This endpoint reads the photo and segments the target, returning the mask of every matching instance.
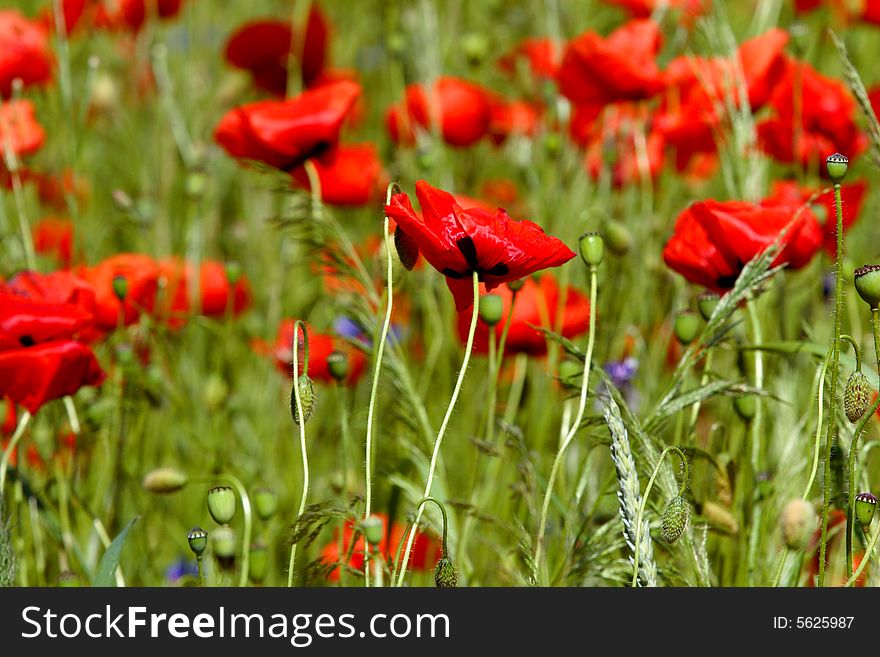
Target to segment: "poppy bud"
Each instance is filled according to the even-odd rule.
[[[486,294],[481,297],[479,307],[479,314],[482,321],[490,327],[493,327],[501,321],[503,313],[503,300],[499,295],[493,294]]]
[[[208,539],[208,533],[200,527],[196,527],[187,532],[187,538],[191,551],[198,557],[200,557],[206,548]]]
[[[404,232],[400,226],[395,229],[394,236],[394,242],[397,253],[401,263],[407,271],[411,271],[417,262],[419,255],[419,249],[417,244],[414,239]]]
[[[854,275],[854,284],[859,295],[864,301],[868,303],[872,310],[880,307],[880,265],[874,264],[872,265],[865,265],[855,270]]]
[[[860,372],[853,372],[848,379],[846,385],[844,395],[844,405],[845,413],[850,422],[855,423],[863,416],[868,409],[871,403],[871,390],[867,377]]]
[[[700,320],[696,313],[690,310],[682,310],[676,314],[674,322],[674,333],[679,342],[683,345],[688,345],[698,336],[700,328]]]
[[[265,521],[270,519],[274,515],[277,510],[278,504],[278,500],[277,496],[273,490],[265,487],[259,487],[253,493],[254,503],[257,513],[261,520]]]
[[[738,523],[730,511],[723,506],[712,501],[707,501],[703,503],[701,510],[702,514],[709,522],[715,528],[730,534],[738,534]]]
[[[489,51],[489,43],[484,33],[468,33],[462,38],[461,47],[468,61],[472,65],[477,65],[484,61]]]
[[[614,254],[620,256],[625,255],[630,250],[632,242],[632,236],[628,228],[623,223],[613,220],[607,223],[603,232],[604,239],[610,251]]]
[[[361,521],[360,526],[365,538],[370,545],[375,546],[381,543],[383,536],[383,524],[380,517],[372,515]]]
[[[168,494],[177,492],[183,488],[187,483],[187,476],[182,472],[173,468],[168,467],[164,467],[153,470],[144,477],[142,484],[144,489],[152,493],[161,494]]]
[[[525,279],[521,278],[513,281],[509,281],[507,284],[508,289],[512,292],[518,292],[523,287],[525,283]]]
[[[229,526],[222,526],[212,532],[211,537],[213,550],[216,556],[221,559],[230,559],[235,556],[236,539],[234,531]]]
[[[57,580],[58,587],[67,588],[80,587],[81,583],[78,575],[69,571],[65,571],[60,573]]]
[[[877,498],[869,492],[864,492],[857,495],[855,499],[855,507],[856,517],[859,523],[864,527],[869,526],[873,519],[877,505]]]
[[[559,135],[555,132],[551,132],[545,135],[543,142],[545,150],[550,157],[555,156],[561,151],[562,145],[562,141]]]
[[[230,286],[235,286],[241,278],[242,270],[240,264],[233,261],[225,264],[225,272],[227,280]]]
[[[786,546],[790,549],[797,550],[804,548],[817,527],[817,515],[813,506],[799,497],[790,501],[784,508],[780,518],[781,529]]]
[[[228,386],[223,378],[216,373],[212,373],[206,380],[204,388],[204,402],[206,407],[211,410],[216,410],[226,400],[229,391]]]
[[[253,582],[258,584],[262,582],[265,577],[268,565],[268,553],[267,546],[260,542],[255,542],[251,544],[249,552],[249,577]]]
[[[220,486],[209,489],[207,497],[207,503],[208,509],[213,519],[220,525],[225,525],[229,523],[235,515],[236,507],[236,502],[235,495],[232,488],[228,486]]]
[[[434,571],[434,578],[436,587],[441,588],[453,588],[457,586],[457,573],[453,561],[448,557],[445,556],[438,561]]]
[[[736,397],[734,400],[734,409],[739,417],[744,421],[747,422],[753,419],[756,412],[756,401],[754,395],[750,394],[746,394]]]
[[[697,307],[700,314],[706,322],[708,321],[715,309],[720,299],[719,295],[716,293],[707,291],[701,294],[697,297]]]
[[[298,381],[300,401],[302,408],[304,421],[307,422],[315,408],[316,402],[316,397],[314,387],[311,378],[306,375],[299,375]],[[290,408],[292,417],[295,423],[299,425],[300,421],[297,409],[296,398],[295,393],[292,388],[290,396]]]
[[[339,382],[345,379],[348,373],[348,360],[346,354],[340,351],[334,351],[327,357],[328,369],[329,373],[335,380]]]
[[[128,281],[123,275],[116,275],[112,281],[112,287],[114,294],[119,301],[124,301],[128,290]]]
[[[588,266],[593,267],[597,266],[602,262],[604,254],[604,240],[598,233],[590,232],[581,236],[579,243],[579,248],[580,254],[583,260]]]
[[[826,158],[826,166],[828,174],[834,184],[840,184],[846,175],[848,168],[848,158],[839,153],[834,153]]]
[[[670,544],[675,543],[687,527],[690,513],[690,508],[686,500],[681,496],[677,496],[669,502],[664,511],[662,517],[661,533],[664,539]]]

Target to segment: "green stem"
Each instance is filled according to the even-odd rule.
[[[0,460],[0,498],[2,498],[8,465],[12,453],[23,435],[31,417],[29,411],[25,410],[18,422],[14,433],[6,447]]]
[[[299,519],[305,511],[309,489],[309,472],[305,430],[305,419],[303,413],[299,382],[298,365],[298,331],[302,329],[304,341],[304,352],[303,377],[307,376],[309,360],[309,349],[308,332],[302,320],[297,320],[294,325],[292,344],[293,392],[297,412],[301,452],[303,464],[303,485],[299,508],[294,525],[294,533],[295,535]],[[291,546],[287,587],[293,586],[295,563],[298,542],[294,540]],[[246,555],[249,548],[249,536],[244,546]]]
[[[584,366],[578,413],[567,434],[563,440],[558,450],[552,466],[542,507],[538,530],[534,560],[534,571],[537,575],[541,572],[540,568],[544,550],[544,545],[547,517],[555,480],[566,450],[578,431],[585,411],[589,385],[590,374],[595,337],[597,282],[597,267],[593,264],[590,268],[590,293],[589,332],[587,349],[584,361]]]
[[[244,522],[244,533],[242,547],[242,564],[239,582],[239,587],[243,587],[247,586],[249,573],[249,564],[250,548],[252,536],[252,507],[249,496],[245,487],[239,479],[233,475],[229,474],[222,474],[220,478],[224,478],[230,482],[236,490],[242,502],[242,507]],[[299,407],[300,417],[302,417],[302,411]]]
[[[462,363],[452,395],[435,441],[423,497],[430,496],[441,444],[449,421],[459,395],[472,350],[479,312],[479,279],[478,274],[475,270],[472,275],[473,287],[473,309],[468,338]],[[424,507],[420,506],[417,512],[416,518],[408,535],[406,546],[397,579],[396,586],[401,587],[407,570],[406,565],[409,561],[409,557]]]

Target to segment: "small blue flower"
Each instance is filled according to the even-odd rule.
[[[182,578],[189,576],[198,577],[198,570],[196,562],[185,557],[181,557],[167,568],[165,574],[167,580],[172,583],[175,583]]]

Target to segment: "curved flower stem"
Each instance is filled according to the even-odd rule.
[[[421,510],[426,503],[433,502],[439,509],[441,513],[443,522],[442,532],[441,553],[441,558],[448,558],[448,552],[447,534],[448,526],[448,518],[445,506],[432,496],[426,496],[421,499],[417,505],[417,509]],[[400,558],[401,554],[402,542],[398,547],[395,557],[391,578],[392,582],[396,579],[400,571],[401,565]],[[407,532],[411,531],[415,528],[412,523],[407,526]]]
[[[372,509],[372,454],[373,448],[372,433],[378,386],[385,346],[390,328],[393,304],[393,270],[391,242],[389,235],[389,217],[385,215],[383,221],[383,235],[385,246],[387,265],[387,304],[384,319],[379,338],[376,345],[376,361],[374,369],[368,408],[365,447],[365,505],[364,520],[370,516]],[[386,193],[386,205],[390,204],[394,189],[401,191],[397,182],[391,182],[388,186]],[[364,581],[365,587],[370,587],[369,559],[365,557],[364,564]],[[366,551],[369,558],[369,544],[367,543]]]
[[[3,497],[3,490],[5,482],[8,465],[12,453],[23,435],[31,417],[29,411],[25,410],[20,419],[14,433],[6,447],[0,460],[0,497]]]
[[[462,363],[452,395],[435,441],[423,497],[429,497],[432,486],[440,449],[446,429],[460,392],[472,351],[479,312],[479,279],[478,274],[475,270],[472,275],[473,285],[473,309],[469,332]],[[411,552],[418,526],[422,516],[424,507],[420,506],[408,536],[396,583],[396,587],[401,587],[407,570],[406,566],[409,562],[409,557]]]
[[[302,320],[297,320],[294,325],[292,345],[293,393],[297,412],[300,439],[300,443],[303,465],[303,485],[299,508],[293,529],[295,535],[299,519],[305,511],[309,489],[309,472],[305,430],[305,419],[303,413],[299,382],[298,365],[298,332],[302,330],[304,341],[303,377],[308,375],[309,349],[308,332]],[[297,548],[297,542],[295,539],[291,546],[287,587],[293,586],[294,571]]]
[[[242,507],[244,522],[244,532],[242,550],[242,564],[239,582],[239,587],[244,587],[247,585],[249,573],[249,557],[252,535],[252,508],[248,493],[245,487],[237,477],[228,473],[223,473],[219,478],[225,479],[231,483],[236,490],[242,502]],[[201,577],[201,564],[199,563],[200,579]]]
[[[650,478],[640,503],[636,523],[635,532],[636,536],[635,545],[639,545],[641,540],[642,522],[648,498],[665,457],[670,451],[674,451],[678,455],[681,460],[683,471],[683,475],[679,490],[679,497],[683,496],[685,490],[689,479],[689,464],[684,454],[680,448],[676,446],[667,446],[661,453]],[[635,550],[633,572],[632,587],[636,587],[638,582],[639,554],[639,550]]]
[[[595,344],[597,281],[597,267],[593,264],[590,268],[590,300],[589,333],[587,349],[584,361],[584,367],[578,412],[567,434],[560,445],[552,466],[542,507],[537,536],[533,568],[537,576],[540,572],[541,563],[543,555],[547,517],[555,480],[566,450],[579,429],[586,407],[593,350]]]
[[[829,415],[827,426],[825,452],[824,483],[819,558],[819,570],[817,586],[822,587],[825,581],[825,568],[828,534],[828,516],[830,503],[831,481],[831,449],[834,437],[836,424],[837,392],[839,361],[840,353],[839,344],[841,333],[841,319],[843,312],[843,272],[842,267],[844,255],[843,224],[841,190],[840,182],[834,183],[834,192],[836,211],[836,275],[834,319],[834,331],[832,349]]]

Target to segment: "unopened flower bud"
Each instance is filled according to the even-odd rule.
[[[498,294],[487,294],[480,297],[479,310],[479,314],[482,321],[490,327],[493,327],[501,321],[503,313],[503,300]]]
[[[276,493],[268,488],[262,487],[255,490],[253,494],[254,503],[257,513],[261,520],[267,521],[276,513],[278,505],[278,499]]]
[[[483,33],[473,32],[463,36],[461,42],[461,48],[470,64],[476,65],[484,61],[489,51],[489,45],[487,37]]]
[[[299,394],[302,410],[304,422],[307,422],[314,410],[316,403],[316,396],[314,386],[310,377],[306,375],[299,375],[298,380]],[[300,422],[299,414],[297,408],[295,391],[292,388],[290,396],[290,405],[291,415],[295,423],[299,426]]]
[[[702,505],[701,513],[709,522],[715,528],[730,534],[737,534],[739,529],[737,521],[728,509],[721,505],[715,502],[706,500]]]
[[[845,387],[844,398],[844,407],[845,413],[850,422],[855,423],[864,416],[871,403],[871,389],[867,377],[860,372],[853,372],[848,379]]]
[[[128,289],[128,282],[124,275],[116,275],[112,280],[112,287],[114,294],[119,301],[124,301],[127,295]]]
[[[362,532],[367,542],[374,546],[375,546],[381,543],[383,536],[383,523],[380,517],[373,515],[361,520],[360,527]]]
[[[229,523],[235,515],[236,507],[236,503],[235,494],[232,488],[228,486],[218,486],[208,490],[207,501],[208,509],[213,519],[220,525],[225,525]]]
[[[863,527],[869,526],[872,522],[877,506],[877,498],[869,492],[864,492],[857,495],[855,499],[855,507],[856,518]]]
[[[704,292],[697,297],[697,308],[704,321],[708,321],[715,309],[720,299],[719,294],[712,292]]]
[[[268,550],[266,545],[261,542],[255,542],[251,544],[249,551],[249,577],[253,582],[258,584],[262,582],[265,577],[268,567]]]
[[[331,376],[338,382],[344,381],[348,374],[348,357],[344,352],[336,350],[332,352],[327,358],[328,370]]]
[[[826,158],[826,166],[828,174],[834,184],[838,184],[843,180],[847,173],[848,167],[848,158],[839,153],[834,153]]]
[[[436,587],[441,588],[453,588],[457,586],[457,573],[453,562],[449,557],[445,556],[438,561],[434,571],[434,578]]]
[[[817,515],[813,506],[801,498],[795,498],[786,504],[780,517],[780,521],[783,538],[786,545],[789,549],[798,550],[805,547],[817,526]]]
[[[585,264],[591,267],[598,266],[602,262],[604,255],[604,239],[597,233],[591,232],[583,235],[579,241],[579,249],[581,257]]]
[[[187,538],[190,549],[197,557],[201,556],[207,546],[208,536],[208,532],[200,527],[196,527],[187,532]]]
[[[866,302],[867,302],[872,310],[880,307],[880,265],[876,264],[865,265],[855,270],[854,275],[854,283],[859,296]]]
[[[748,422],[754,418],[757,408],[757,403],[754,394],[745,394],[734,398],[734,408],[737,414],[743,421]]]
[[[161,494],[175,493],[182,489],[187,483],[187,478],[186,474],[174,468],[166,467],[162,467],[149,472],[144,478],[142,484],[144,489],[152,493]]]
[[[669,502],[664,511],[662,517],[661,534],[666,541],[671,544],[677,541],[687,527],[690,513],[690,507],[686,500],[681,496],[676,496]]]
[[[225,271],[227,280],[230,286],[235,286],[241,278],[242,273],[242,269],[240,264],[234,261],[225,264]]]
[[[682,310],[676,314],[674,322],[674,332],[677,339],[682,345],[689,345],[699,334],[701,324],[700,319],[697,314],[690,310]]]

